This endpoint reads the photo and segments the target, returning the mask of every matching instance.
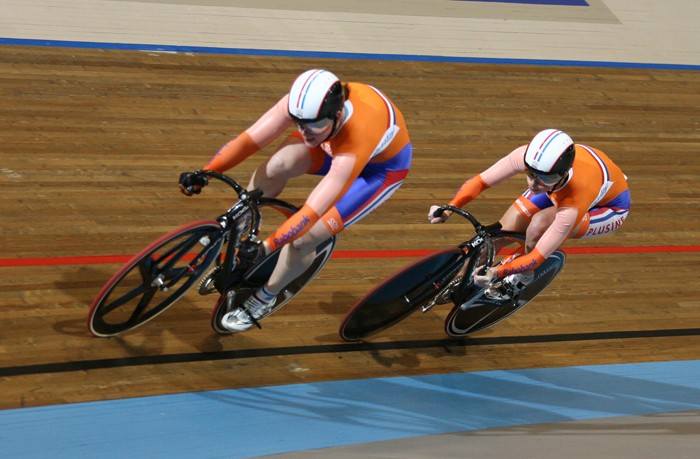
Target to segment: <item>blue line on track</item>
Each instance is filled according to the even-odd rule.
[[[351,53],[253,49],[241,48],[228,48],[140,44],[70,41],[5,38],[0,38],[0,45],[12,45],[77,48],[128,50],[137,50],[141,51],[241,55],[291,57],[341,59],[421,62],[520,65],[626,68],[669,70],[700,70],[700,65],[595,61],[564,60],[528,59],[483,58],[444,56],[389,54]]]

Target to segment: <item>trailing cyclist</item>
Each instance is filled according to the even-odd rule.
[[[495,300],[506,300],[515,297],[533,279],[533,271],[569,238],[579,239],[596,237],[616,231],[626,220],[630,209],[630,196],[626,177],[620,169],[604,152],[592,147],[575,143],[565,132],[554,129],[547,129],[538,133],[528,145],[520,146],[481,173],[467,180],[449,203],[456,207],[462,207],[477,197],[484,191],[519,173],[526,172],[528,189],[519,197],[500,219],[503,230],[519,232],[526,235],[525,253],[516,255],[491,268],[483,275],[474,275],[474,282],[481,287],[487,287],[486,296]],[[449,211],[435,217],[438,206],[431,206],[428,216],[430,223],[442,223],[450,216]],[[502,279],[499,285],[495,279]]]

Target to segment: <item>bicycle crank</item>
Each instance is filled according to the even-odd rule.
[[[200,295],[206,295],[218,292],[215,286],[215,279],[218,273],[221,269],[221,265],[218,265],[213,268],[205,275],[204,275],[200,281],[198,291]]]

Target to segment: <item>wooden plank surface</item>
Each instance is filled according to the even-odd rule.
[[[459,64],[181,54],[0,46],[0,181],[2,185],[0,257],[8,266],[0,267],[0,409],[190,391],[364,377],[588,364],[691,359],[700,356],[700,283],[691,269],[700,265],[698,252],[652,251],[645,246],[698,246],[700,150],[700,74],[691,71]],[[200,168],[227,139],[244,129],[281,96],[298,73],[316,65],[329,68],[345,79],[371,83],[386,92],[405,113],[415,149],[413,168],[403,188],[378,211],[341,235],[338,251],[442,249],[467,239],[467,227],[453,222],[436,227],[425,223],[428,206],[447,202],[465,178],[479,172],[543,127],[557,127],[568,131],[577,142],[598,146],[616,160],[630,178],[633,206],[628,222],[618,234],[596,240],[567,243],[572,248],[628,247],[632,253],[572,253],[562,274],[541,298],[494,328],[464,341],[449,340],[441,330],[447,308],[415,315],[364,344],[343,344],[336,331],[346,310],[377,282],[413,259],[334,258],[315,282],[287,307],[264,322],[264,329],[222,338],[209,329],[209,313],[215,299],[192,293],[143,329],[116,339],[91,338],[84,323],[90,301],[119,264],[48,264],[57,258],[132,254],[161,234],[187,221],[216,216],[231,203],[224,189],[212,187],[193,199],[179,195],[176,184],[179,172]],[[524,188],[524,181],[515,179],[487,192],[469,207],[484,221],[496,220]],[[317,179],[306,176],[292,183],[281,197],[300,204]],[[265,149],[231,173],[244,181],[269,150]],[[30,266],[11,266],[21,259]]]

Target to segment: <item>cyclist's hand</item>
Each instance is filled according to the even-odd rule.
[[[483,265],[478,267],[474,273],[473,278],[474,282],[478,287],[482,288],[486,288],[490,286],[490,285],[496,277],[497,269],[493,267],[489,269],[482,275],[481,273],[484,267]]]
[[[431,206],[430,211],[429,209],[428,219],[431,224],[442,223],[448,219],[452,212],[448,211],[444,211],[440,216],[435,216],[435,212],[441,207],[439,206]]]
[[[208,184],[207,178],[194,172],[185,172],[181,174],[179,180],[180,189],[182,193],[188,196],[192,196],[194,194],[199,194],[202,188]]]

